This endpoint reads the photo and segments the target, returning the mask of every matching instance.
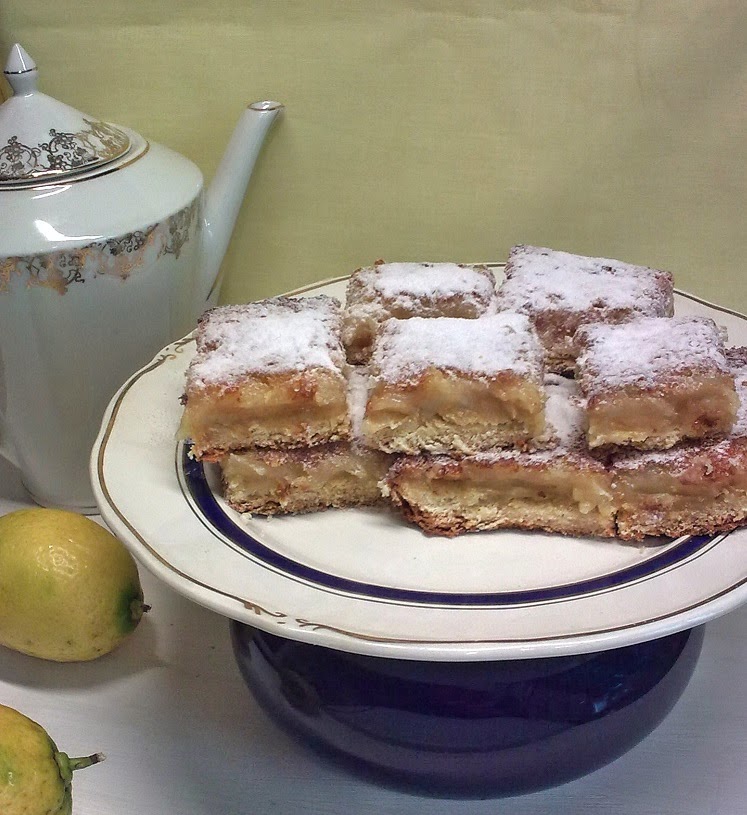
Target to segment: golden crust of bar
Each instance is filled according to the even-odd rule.
[[[458,460],[445,457],[404,457],[394,464],[386,479],[387,493],[406,518],[428,533],[450,537],[472,531],[505,529],[543,530],[564,535],[612,537],[615,533],[608,474],[603,466],[593,467],[587,459],[570,453],[560,458],[531,463],[532,453],[521,453],[515,456],[473,456]]]
[[[747,519],[747,439],[741,438],[717,442],[693,443],[658,454],[642,453],[612,464],[613,488],[617,505],[617,535],[624,539],[641,539],[647,536],[678,537],[682,535],[711,534],[730,531],[744,524]]]

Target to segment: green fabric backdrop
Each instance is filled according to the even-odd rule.
[[[148,2],[4,0],[0,7],[0,47],[20,41],[40,65],[42,89],[90,114],[129,126],[190,156],[210,179],[237,116],[248,101],[273,97],[288,106],[261,156],[224,265],[223,302],[237,302],[276,293],[317,279],[344,274],[379,257],[391,260],[503,260],[512,243],[527,242],[663,267],[674,273],[678,287],[747,312],[744,211],[747,158],[747,4],[739,0],[504,0],[380,0],[374,3],[321,0],[152,0]]]

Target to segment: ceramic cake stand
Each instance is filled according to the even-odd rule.
[[[421,662],[362,656],[290,640],[233,621],[231,628],[234,650],[241,672],[258,701],[281,725],[334,760],[384,783],[435,795],[472,796],[516,794],[536,790],[574,779],[606,764],[632,747],[662,721],[687,686],[701,649],[703,626],[640,644],[593,654],[510,661],[464,662]]]

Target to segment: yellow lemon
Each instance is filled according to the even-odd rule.
[[[0,518],[0,644],[30,655],[59,662],[90,660],[110,652],[136,627],[144,611],[143,596],[135,561],[121,542],[109,532],[85,516],[63,510],[32,508],[10,513]]]
[[[83,758],[71,758],[59,751],[44,729],[38,724],[12,708],[0,705],[0,812],[4,815],[70,815],[72,808],[71,780],[73,771],[89,766],[103,759],[99,753]]]

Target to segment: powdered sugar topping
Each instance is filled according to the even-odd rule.
[[[679,318],[644,318],[617,325],[593,324],[582,326],[576,336],[582,350],[577,362],[579,380],[586,395],[633,385],[643,388],[655,388],[665,379],[692,371],[715,375],[730,372],[724,353],[720,332],[714,322],[707,318],[683,317]]]
[[[369,375],[367,369],[351,369],[348,378],[348,389],[347,394],[348,404],[348,408],[351,424],[351,434],[354,439],[359,439],[361,436],[361,428],[365,412],[368,396],[368,391]]]
[[[328,368],[341,370],[344,358],[339,339],[340,305],[331,298],[321,296],[312,298],[274,298],[243,306],[227,306],[214,309],[206,314],[200,324],[197,337],[198,351],[189,370],[190,385],[230,384],[249,374],[285,373],[314,368]]]
[[[376,290],[389,300],[405,295],[421,298],[431,296],[435,293],[445,297],[471,295],[481,298],[489,298],[492,294],[492,280],[483,272],[477,271],[474,267],[461,265],[454,263],[426,263],[401,262],[380,264],[376,269],[371,281]]]
[[[567,450],[577,447],[584,434],[584,412],[578,386],[575,381],[556,375],[549,374],[545,381],[547,398],[545,406],[546,423],[554,432],[557,439],[557,447]]]
[[[347,294],[347,307],[354,310],[369,309],[391,311],[400,317],[425,311],[447,304],[471,310],[473,314],[457,316],[476,316],[489,310],[493,305],[495,298],[495,281],[492,271],[485,266],[459,264],[450,262],[430,263],[407,262],[389,263],[378,262],[375,266],[358,269],[350,278]],[[421,314],[421,316],[440,316],[434,315]]]
[[[380,376],[387,381],[398,382],[418,377],[431,368],[453,371],[476,377],[490,377],[509,371],[539,381],[542,375],[543,357],[539,341],[526,316],[508,312],[473,319],[445,318],[412,318],[405,320],[392,319],[386,322],[378,335],[372,359]]]
[[[747,347],[725,349],[726,357],[731,370],[735,378],[735,386],[740,402],[734,424],[731,431],[731,437],[747,438]]]
[[[672,309],[672,278],[668,273],[607,258],[582,256],[544,248],[528,246],[517,246],[512,249],[506,269],[507,278],[498,292],[499,307],[531,313],[538,311],[563,309],[571,311],[585,311],[591,309],[626,309],[644,316],[670,316]]]

